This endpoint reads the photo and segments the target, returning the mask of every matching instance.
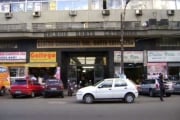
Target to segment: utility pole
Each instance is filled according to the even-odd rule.
[[[131,0],[126,0],[124,10],[123,8],[123,12],[121,12],[120,16],[120,20],[121,26],[120,24],[121,30],[121,36],[120,40],[121,48],[121,57],[120,70],[120,74],[123,75],[124,75],[124,24],[126,12],[126,8],[128,4],[130,1]]]

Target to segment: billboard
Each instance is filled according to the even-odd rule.
[[[167,75],[167,63],[147,63],[147,78],[149,79],[158,78],[159,77],[159,73],[162,73],[164,76]]]

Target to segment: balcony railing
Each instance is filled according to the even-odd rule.
[[[27,30],[27,24],[26,23],[23,23],[19,24],[0,24],[0,32],[27,32],[28,28]]]
[[[10,33],[13,32],[40,32],[59,31],[67,31],[86,30],[120,30],[120,22],[82,22],[84,23],[78,22],[58,22],[55,22],[51,23],[32,23],[32,25],[29,25],[25,23],[17,24],[0,24],[0,32]],[[158,21],[155,25],[151,25],[147,23],[149,22],[142,23],[139,21],[135,21],[127,22],[128,21],[124,22],[125,28],[125,30],[135,30],[133,31],[142,30],[179,30],[180,28],[180,22],[178,21],[169,21],[168,24],[162,24]]]

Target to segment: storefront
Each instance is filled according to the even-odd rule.
[[[10,72],[10,77],[11,81],[15,81],[13,80],[19,78],[23,78],[27,75],[27,71],[26,56],[26,52],[0,52],[0,65],[7,66]]]
[[[124,71],[127,77],[128,78],[132,80],[137,83],[139,83],[141,81],[144,69],[143,64],[144,60],[143,57],[144,59],[143,51],[124,51],[124,57],[123,55],[124,61]],[[114,51],[114,75],[115,77],[119,75],[120,73],[120,69],[121,55],[121,51]]]
[[[44,80],[55,76],[57,67],[58,65],[56,61],[56,52],[52,51],[54,52],[30,52],[30,63],[28,63],[28,74],[31,76],[35,76],[37,78],[38,82],[42,83]],[[59,74],[60,76],[60,73]]]
[[[148,69],[152,68],[151,69],[153,68],[156,72],[157,75],[159,73],[163,73],[165,77],[169,77],[171,79],[180,79],[180,51],[176,50],[168,50],[166,51],[148,51],[147,56],[148,54],[148,64],[157,64],[152,66],[155,66],[153,67],[147,67],[147,70],[151,71],[153,71]],[[147,74],[155,74],[155,73],[151,72],[151,73],[150,72]]]
[[[63,80],[65,80],[65,85],[66,83],[66,79],[69,80],[76,82],[78,84],[82,83],[81,84],[81,86],[86,86],[90,84],[94,84],[103,79],[106,78],[107,73],[108,69],[107,70],[108,64],[107,66],[108,56],[108,52],[104,52],[98,51],[94,52],[86,52],[79,51],[75,52],[63,52],[62,54],[63,58],[62,65],[62,72],[64,72],[64,74],[62,74]],[[65,76],[66,75],[68,76]]]

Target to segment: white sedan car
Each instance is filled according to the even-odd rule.
[[[127,103],[133,103],[136,97],[137,99],[138,95],[138,92],[137,87],[132,81],[128,79],[118,78],[107,78],[109,79],[105,79],[97,83],[93,86],[90,86],[82,88],[77,91],[76,96],[77,101],[81,101],[89,104],[95,102],[93,101],[102,100],[115,100],[122,99]]]

